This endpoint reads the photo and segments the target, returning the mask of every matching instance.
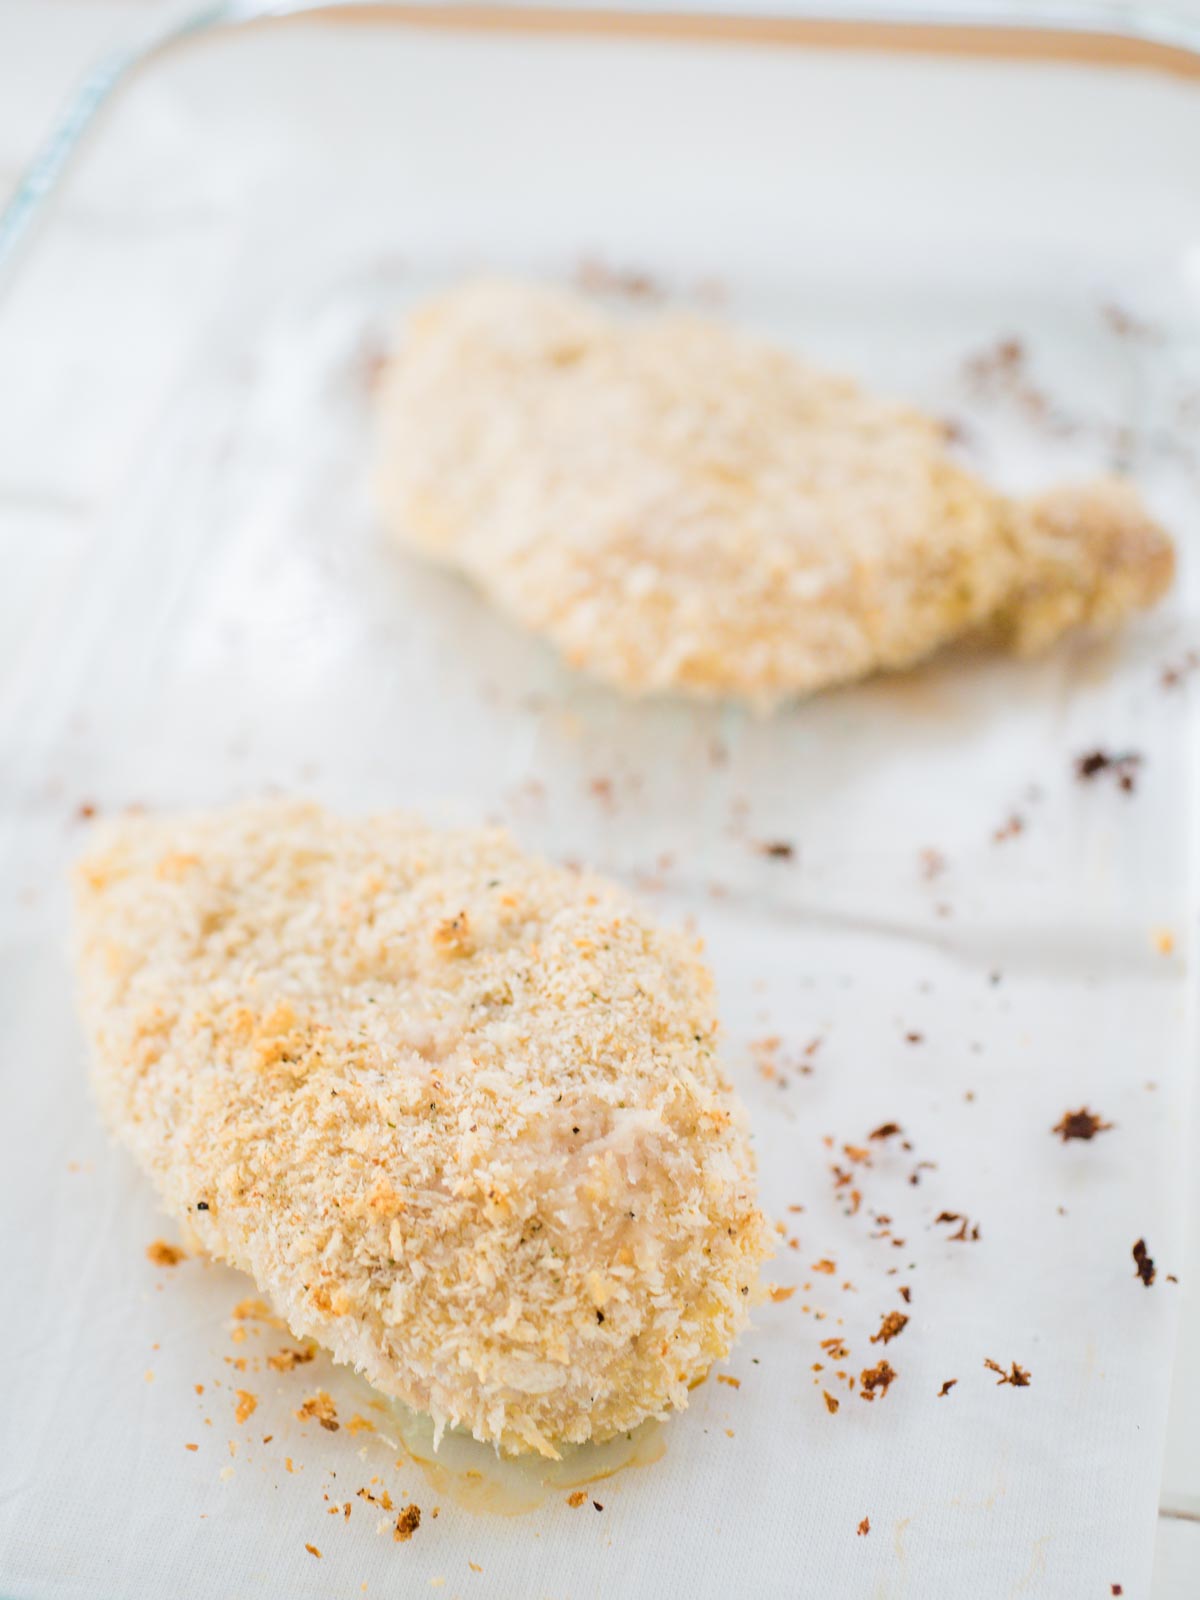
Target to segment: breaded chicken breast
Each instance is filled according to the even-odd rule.
[[[77,870],[77,936],[83,1012],[93,1048],[93,1087],[105,1120],[147,1171],[168,1211],[187,1222],[212,1254],[251,1273],[299,1336],[313,1336],[385,1393],[511,1452],[554,1454],[562,1442],[604,1438],[686,1402],[688,1390],[742,1329],[766,1240],[743,1117],[719,1064],[712,981],[692,939],[658,930],[618,887],[524,856],[503,831],[437,832],[395,815],[348,821],[309,805],[276,803],[172,820],[130,818],[107,826]]]
[[[1108,627],[1162,595],[1173,573],[1173,548],[1126,483],[1109,479],[1020,502],[994,492],[949,458],[943,425],[716,322],[674,312],[635,320],[609,315],[576,293],[488,280],[444,294],[411,317],[381,386],[378,485],[383,516],[399,541],[468,576],[517,622],[552,641],[571,664],[631,693],[666,691],[745,699],[761,706],[917,662],[957,636],[986,630],[1019,651],[1041,650],[1071,627]]]

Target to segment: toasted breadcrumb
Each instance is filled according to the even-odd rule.
[[[279,803],[178,820],[114,819],[79,870],[77,924],[83,1007],[94,1048],[93,1087],[104,1115],[151,1176],[169,1210],[190,1222],[208,1252],[251,1272],[298,1338],[316,1339],[387,1394],[509,1451],[554,1454],[560,1442],[608,1437],[677,1406],[743,1327],[768,1230],[755,1204],[753,1162],[740,1111],[719,1065],[712,982],[690,939],[660,931],[613,885],[525,858],[502,832],[437,833],[395,815],[346,822],[310,806]],[[336,1428],[332,1404],[313,1395],[304,1412]],[[237,1308],[242,1325],[273,1315],[260,1299]],[[435,933],[460,918],[452,950]]]
[[[180,1248],[160,1239],[157,1239],[147,1246],[145,1252],[147,1259],[157,1266],[172,1267],[186,1259],[186,1253]]]
[[[384,515],[401,541],[469,576],[522,625],[553,640],[570,663],[632,693],[667,691],[740,698],[762,705],[917,662],[957,635],[987,632],[1021,652],[1041,650],[1074,626],[1107,627],[1160,597],[1173,577],[1173,548],[1127,484],[1113,478],[1017,502],[991,490],[953,462],[940,421],[865,393],[852,380],[808,367],[788,353],[715,322],[677,312],[637,318],[609,314],[577,293],[545,287],[483,280],[425,304],[410,320],[380,388],[379,494]]]
[[[394,1527],[393,1536],[394,1542],[406,1542],[412,1538],[413,1534],[420,1525],[421,1517],[421,1509],[414,1504],[406,1507],[398,1514]]]

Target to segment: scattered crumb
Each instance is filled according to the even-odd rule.
[[[1031,1380],[1029,1372],[1021,1367],[1014,1360],[1009,1371],[990,1358],[985,1358],[984,1363],[985,1368],[999,1374],[998,1385],[1008,1384],[1015,1387],[1029,1386]]]
[[[306,1551],[319,1560],[322,1558],[322,1553],[317,1547],[307,1542],[305,1546]]]
[[[943,1382],[938,1392],[937,1397],[945,1397],[956,1384],[958,1379],[950,1379]]]
[[[946,859],[943,854],[935,849],[928,848],[921,851],[919,857],[921,876],[927,881],[932,881],[940,877],[945,870],[947,865]]]
[[[766,857],[781,860],[791,860],[796,855],[795,846],[789,842],[780,840],[763,842],[756,846],[759,853]]]
[[[857,1536],[866,1536],[870,1531],[870,1522],[869,1517],[864,1517],[857,1526]]]
[[[768,1290],[769,1298],[774,1302],[784,1302],[790,1299],[796,1292],[796,1285],[788,1286],[771,1285]]]
[[[906,1042],[913,1045],[922,1043],[924,1038],[922,1033],[915,1031],[911,1031],[905,1034]]]
[[[573,275],[573,284],[580,290],[588,294],[617,296],[637,301],[660,300],[665,292],[650,274],[640,269],[620,269],[611,267],[599,258],[588,256],[579,262]]]
[[[1025,828],[1025,821],[1020,814],[1013,812],[1002,824],[993,831],[993,842],[1002,843],[1021,834]]]
[[[1156,1270],[1153,1258],[1149,1255],[1146,1244],[1144,1239],[1139,1238],[1131,1249],[1135,1265],[1136,1274],[1147,1288],[1151,1286],[1155,1280]]]
[[[1194,672],[1200,667],[1200,652],[1190,649],[1178,663],[1168,664],[1161,670],[1160,681],[1163,688],[1172,689],[1180,686]]]
[[[890,1311],[884,1315],[878,1332],[870,1337],[870,1343],[883,1342],[885,1345],[900,1334],[906,1326],[909,1320],[908,1316],[897,1311]]]
[[[145,1253],[148,1260],[154,1265],[169,1268],[174,1266],[187,1259],[185,1251],[180,1248],[161,1239],[156,1239],[146,1247]]]
[[[832,1260],[824,1258],[811,1265],[813,1271],[828,1275],[832,1275],[836,1273],[836,1263]]]
[[[414,1504],[406,1507],[397,1516],[393,1531],[393,1542],[406,1542],[411,1539],[421,1520],[421,1512],[419,1507]]]
[[[243,1389],[235,1390],[237,1401],[235,1412],[235,1421],[239,1424],[244,1423],[255,1411],[258,1403],[257,1398],[253,1393]]]
[[[585,1503],[587,1496],[585,1492],[581,1490],[577,1490],[568,1496],[566,1502],[569,1507],[573,1508],[577,1508],[581,1506]]]
[[[1162,955],[1171,955],[1175,948],[1175,936],[1169,929],[1158,929],[1154,935],[1154,947]]]
[[[901,1133],[902,1129],[898,1123],[892,1122],[885,1122],[872,1131],[868,1136],[870,1140],[885,1140]]]
[[[317,1353],[314,1347],[304,1349],[284,1348],[274,1355],[267,1357],[267,1365],[275,1371],[284,1372],[292,1370],[297,1366],[312,1361]]]
[[[1060,1121],[1051,1131],[1060,1136],[1063,1143],[1073,1139],[1090,1140],[1099,1132],[1111,1130],[1114,1125],[1104,1120],[1085,1106],[1077,1111],[1064,1113]]]
[[[1102,773],[1111,773],[1122,792],[1133,793],[1136,787],[1136,775],[1144,760],[1142,755],[1132,751],[1116,756],[1098,749],[1075,758],[1074,767],[1076,778],[1082,782],[1089,782]]]
[[[197,1443],[186,1443],[185,1447],[188,1451],[197,1452],[199,1447]]]
[[[338,1431],[339,1425],[336,1416],[336,1407],[331,1397],[326,1391],[317,1391],[314,1395],[310,1396],[294,1414],[301,1421],[315,1419],[328,1431]]]
[[[471,1571],[478,1573],[482,1573],[483,1570],[481,1566],[472,1561],[468,1561],[468,1565]]]
[[[831,1414],[836,1414],[839,1409],[840,1403],[838,1399],[826,1390],[822,1391],[827,1411]]]
[[[881,1397],[885,1396],[888,1390],[898,1375],[886,1360],[881,1360],[875,1367],[864,1369],[860,1375],[860,1395],[864,1400],[871,1401],[876,1397],[876,1392]]]
[[[726,1374],[717,1374],[717,1382],[731,1387],[735,1389],[740,1388],[740,1379]]]

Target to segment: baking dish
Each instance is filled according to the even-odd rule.
[[[125,73],[74,160],[11,229],[0,322],[0,471],[13,578],[4,597],[3,1014],[12,1111],[2,1137],[15,1317],[5,1341],[13,1400],[0,1506],[0,1579],[12,1594],[247,1592],[300,1594],[445,1580],[448,1593],[958,1594],[1147,1592],[1183,1239],[1182,1201],[1194,1036],[1195,522],[1200,100],[1183,51],[1090,36],[1007,34],[1000,55],[949,53],[962,35],[849,32],[802,19],[416,12],[362,6],[194,33]],[[713,1377],[645,1453],[663,1458],[588,1489],[602,1513],[553,1495],[525,1518],[477,1518],[383,1442],[391,1425],[331,1369],[276,1376],[262,1361],[279,1329],[233,1312],[251,1288],[221,1268],[155,1269],[143,1253],[162,1226],[141,1183],[95,1129],[70,1004],[62,875],[93,809],[205,804],[280,787],[349,807],[404,806],[445,822],[501,817],[532,847],[628,878],[668,919],[695,918],[717,970],[731,1066],[756,1127],[766,1204],[785,1226],[772,1280],[797,1294],[762,1306],[722,1385]],[[1012,488],[1114,466],[1133,473],[1180,543],[1181,577],[1169,603],[1112,644],[1079,644],[1027,666],[960,651],[924,670],[756,721],[731,710],[624,702],[573,677],[461,587],[390,552],[377,528],[364,473],[372,375],[399,313],[427,289],[481,267],[573,278],[723,311],[959,422],[968,460]],[[860,1358],[901,1283],[913,1294],[890,1395],[826,1412],[817,1365],[832,1329]],[[830,1167],[886,1119],[902,1122],[914,1151],[876,1160],[862,1206],[904,1221],[903,1252],[846,1215]],[[440,1510],[402,1550],[376,1531],[370,1479]],[[1076,779],[1074,760],[1093,748],[1143,754],[1136,792]],[[1188,1426],[1180,1422],[1163,1503],[1182,1513],[1200,1507]],[[373,1424],[335,1437],[294,1416],[317,1386]],[[1048,1131],[1066,1109],[1087,1102],[1117,1126],[1089,1145],[1063,1146]],[[1159,1266],[1149,1291],[1135,1279],[1129,1249],[1144,1236]],[[980,1224],[976,1243],[945,1240],[944,1210]],[[984,1359],[1030,1370],[1028,1389],[997,1385]],[[257,1394],[253,1427],[235,1421],[237,1388]]]

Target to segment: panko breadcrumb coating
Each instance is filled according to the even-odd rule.
[[[83,1011],[93,1046],[93,1085],[105,1119],[150,1175],[162,1199],[213,1255],[250,1272],[300,1337],[313,1336],[385,1393],[508,1451],[554,1454],[561,1443],[605,1438],[676,1406],[741,1330],[767,1241],[742,1114],[718,1062],[712,981],[693,940],[657,929],[617,886],[524,856],[503,831],[437,832],[394,814],[347,821],[308,804],[278,803],[173,819],[129,818],[107,825],[77,871],[77,935]]]
[[[949,459],[944,425],[718,323],[675,312],[638,319],[609,315],[575,292],[487,280],[442,295],[412,316],[382,383],[378,480],[382,512],[399,540],[470,577],[518,622],[553,641],[571,664],[631,693],[670,691],[744,699],[761,706],[916,662],[960,635],[987,630],[1018,651],[1041,650],[1074,626],[1107,627],[1161,596],[1173,576],[1173,548],[1125,483],[1112,478],[1019,502],[992,491]]]

